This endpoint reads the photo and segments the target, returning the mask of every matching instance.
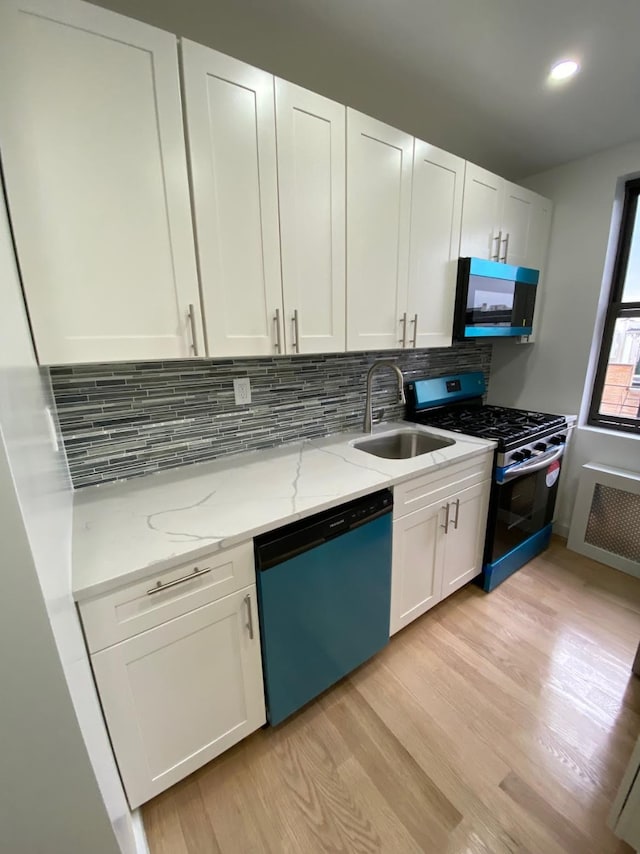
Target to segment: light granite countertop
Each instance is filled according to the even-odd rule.
[[[316,440],[306,440],[277,448],[243,453],[126,481],[85,488],[74,495],[73,552],[73,593],[77,601],[87,599],[181,563],[247,540],[263,532],[452,463],[493,449],[496,443],[432,428],[405,423],[376,425],[375,435],[397,429],[416,429],[456,440],[454,445],[407,460],[382,459],[353,447],[353,443],[366,437],[361,433],[343,433]]]

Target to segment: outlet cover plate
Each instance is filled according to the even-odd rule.
[[[235,399],[236,405],[247,405],[251,403],[251,391],[250,380],[247,376],[243,378],[236,378],[233,380]]]

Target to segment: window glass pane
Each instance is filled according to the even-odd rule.
[[[601,415],[618,416],[640,420],[640,312],[637,316],[620,318],[616,320],[599,411]]]
[[[640,216],[638,216],[639,206],[636,211],[636,214],[625,280],[622,298],[622,302],[633,302],[640,301]]]

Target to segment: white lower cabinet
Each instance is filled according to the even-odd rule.
[[[135,808],[194,771],[264,724],[266,720],[255,584],[91,655],[91,660],[114,751],[131,807]]]
[[[490,484],[483,483],[462,490],[448,499],[449,517],[446,529],[442,527],[443,555],[441,576],[442,580],[440,598],[443,599],[480,574],[482,567],[483,550],[485,537]],[[446,522],[446,509],[444,513]]]
[[[395,521],[393,527],[391,618],[391,635],[435,605],[441,599],[442,575],[442,554],[443,538],[439,535],[442,513],[441,502],[437,501],[418,511]]]
[[[434,478],[432,492],[426,491],[422,506],[405,515],[400,515],[409,503],[397,502],[394,511],[391,608],[390,632],[395,633],[472,579],[481,573],[490,488],[490,481],[487,477],[488,466],[485,462],[481,467],[455,472],[449,482]],[[411,482],[401,488],[403,497],[411,494]]]

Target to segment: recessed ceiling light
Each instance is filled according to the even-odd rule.
[[[563,60],[554,64],[551,69],[549,76],[552,81],[560,81],[565,80],[575,75],[579,69],[579,64],[573,60]]]

